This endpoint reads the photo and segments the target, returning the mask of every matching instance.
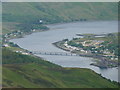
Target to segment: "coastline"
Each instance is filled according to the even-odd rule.
[[[95,20],[88,20],[86,21],[76,21],[64,22],[56,23],[48,24],[44,24],[44,26],[48,27],[50,25],[57,25],[66,24],[73,23],[77,23],[82,22],[80,23],[87,22],[95,22],[97,21]],[[13,38],[8,39],[10,40],[19,38],[23,38],[25,36],[30,35],[34,33],[42,32],[52,30],[49,28],[47,29],[40,29],[34,32],[29,32],[24,34],[20,36],[17,36]],[[115,20],[99,20],[96,22],[106,21],[106,22],[109,21],[117,21]],[[11,33],[12,33],[12,32],[11,31]]]
[[[105,22],[110,21],[118,21],[116,20],[89,20],[85,21],[74,21],[64,22],[56,23],[48,24],[44,24],[45,26],[52,25],[58,25],[71,23],[75,23],[82,22],[82,23],[85,22],[98,22],[107,21]]]
[[[77,54],[79,53],[73,51],[73,52],[59,44],[63,41],[59,41],[57,42],[52,43],[54,46],[63,50],[69,52],[76,54],[79,56],[84,57],[90,57],[98,60],[100,62],[98,63],[93,63],[89,64],[100,68],[110,68],[119,67],[119,66],[118,62],[112,61],[108,60],[110,59],[104,58],[104,56],[103,55],[99,55],[95,54],[96,55],[92,54],[91,55],[89,54],[79,54],[81,53]],[[109,63],[113,63],[114,65],[113,66],[108,64]]]
[[[20,38],[24,38],[24,36],[30,35],[34,33],[43,32],[50,30],[51,29],[46,29],[48,30],[39,30],[35,32],[30,32],[23,34],[19,36],[17,36],[13,38],[8,39],[8,41],[14,39]]]
[[[24,38],[24,36],[30,35],[34,33],[43,32],[51,30],[50,28],[46,29],[41,29],[37,30],[34,32],[29,32],[22,34],[18,36],[16,34],[16,37],[12,38],[10,37],[8,40],[7,38],[8,41],[14,39],[20,38]],[[44,26],[48,27],[48,25],[56,25],[65,24],[72,23],[83,22],[87,22],[85,21],[74,21],[70,22],[66,22],[56,23],[48,24],[44,24]],[[91,22],[91,21],[90,20],[90,22]],[[11,31],[11,33],[12,33],[12,32]]]

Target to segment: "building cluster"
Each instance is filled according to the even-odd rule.
[[[20,53],[24,55],[30,55],[30,53],[23,51],[17,51],[17,50],[14,52],[19,53]]]
[[[2,47],[11,47],[7,44],[3,44]]]
[[[4,41],[2,42],[7,42],[8,39],[22,35],[24,33],[22,31],[18,30],[19,31],[14,31],[10,33],[5,34],[4,36],[3,34],[3,39]]]
[[[67,42],[67,40],[64,44],[64,46],[70,50],[71,51],[75,50],[79,50],[79,48],[72,46],[68,45]]]
[[[111,59],[112,60],[118,60],[118,56],[115,56],[113,52],[112,54],[107,48],[103,50],[101,48],[98,52],[97,48],[101,47],[103,45],[99,45],[105,41],[101,40],[85,40],[87,41],[80,42],[76,42],[76,44],[77,44],[81,43],[83,46],[84,47],[88,47],[93,46],[93,48],[85,50],[84,48],[77,47],[69,45],[68,46],[68,41],[64,41],[66,42],[63,44],[69,51],[80,51],[82,53],[87,53],[85,54],[93,53],[93,52],[97,54],[97,53],[102,52],[102,55],[105,57],[107,57]]]
[[[105,41],[102,40],[87,40],[83,42],[81,42],[83,46],[97,46]]]

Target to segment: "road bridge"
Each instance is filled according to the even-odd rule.
[[[78,56],[80,55],[72,53],[62,52],[53,52],[41,51],[30,51],[31,54],[35,54],[46,55],[52,55],[65,56]]]

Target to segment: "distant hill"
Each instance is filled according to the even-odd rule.
[[[31,56],[24,55],[16,53],[4,48],[3,51],[3,75],[2,73],[3,79],[3,83],[2,83],[4,88],[12,87],[17,88],[15,87],[24,88],[117,88],[117,84],[101,77],[101,76],[89,69],[71,68],[63,68],[57,65],[51,63],[47,61],[45,61],[40,58],[35,57]]]
[[[4,2],[3,4],[2,2],[3,16],[3,21],[10,22],[36,22],[40,19],[41,19],[45,22],[43,23],[49,23],[66,22],[82,20],[117,20],[118,14],[118,3],[116,2],[82,2],[71,2],[73,3],[67,2],[48,2],[50,3],[44,2],[39,3],[35,2],[36,3],[30,2],[25,3],[21,2]]]

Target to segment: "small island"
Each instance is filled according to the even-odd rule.
[[[118,67],[118,66],[120,63],[118,57],[119,55],[120,57],[119,49],[120,45],[118,45],[118,35],[119,37],[118,33],[110,33],[106,34],[100,34],[102,35],[94,34],[75,34],[81,37],[77,38],[73,38],[72,40],[66,39],[64,39],[64,40],[53,43],[55,46],[69,52],[74,53],[80,56],[88,57],[92,57],[98,59],[94,62],[96,63],[91,63],[91,65],[97,66],[101,68],[107,68]]]

